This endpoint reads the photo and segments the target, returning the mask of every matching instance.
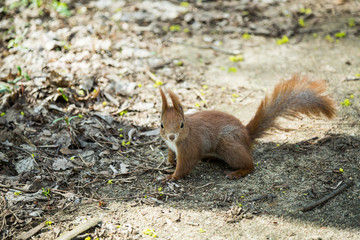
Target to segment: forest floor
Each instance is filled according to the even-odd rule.
[[[360,2],[355,0],[287,1],[136,1],[7,1],[0,8],[0,100],[0,239],[54,239],[92,219],[98,219],[101,223],[79,234],[75,239],[235,239],[359,239],[360,230]],[[202,162],[185,178],[175,182],[162,183],[163,178],[175,170],[167,163],[167,149],[158,132],[161,107],[159,87],[173,89],[179,96],[186,110],[216,109],[233,114],[246,124],[254,114],[261,100],[279,81],[291,78],[293,74],[327,80],[329,94],[333,96],[338,110],[337,117],[331,120],[303,118],[295,121],[280,119],[283,130],[271,130],[271,134],[259,140],[253,150],[255,171],[241,180],[227,180],[224,175],[231,169],[220,161]],[[309,211],[300,211],[303,207],[330,194],[348,183],[354,184],[333,198]]]

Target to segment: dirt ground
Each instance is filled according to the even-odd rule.
[[[32,239],[54,239],[93,218],[101,220],[100,224],[78,235],[76,239],[359,239],[360,232],[360,1],[286,1],[191,1],[187,4],[180,1],[91,1],[67,2],[72,16],[61,16],[67,13],[45,5],[36,8],[26,5],[7,11],[1,10],[1,85],[0,147],[0,239],[13,239],[40,225],[38,231],[27,236]],[[161,183],[165,176],[174,170],[167,162],[167,148],[157,133],[161,108],[158,87],[172,88],[178,94],[186,110],[216,109],[233,114],[246,124],[250,120],[262,98],[280,81],[289,78],[295,73],[314,79],[325,79],[337,106],[337,117],[332,120],[312,119],[290,120],[280,119],[283,130],[272,130],[254,146],[253,155],[256,167],[254,172],[242,179],[229,181],[224,175],[231,169],[220,161],[202,161],[187,177],[176,182]],[[303,212],[301,208],[328,195],[348,181],[355,183],[343,192],[312,210]],[[276,43],[285,34],[290,40],[282,45]],[[243,56],[242,61],[230,61],[229,56]],[[65,116],[75,116],[67,126]],[[20,76],[24,78],[14,84],[10,83]],[[301,28],[299,19],[305,20],[305,26]],[[12,39],[17,45],[9,46]]]

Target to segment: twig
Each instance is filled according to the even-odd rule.
[[[37,191],[30,191],[26,189],[22,188],[9,185],[5,185],[0,183],[0,187],[9,189],[13,189],[21,191],[27,193],[34,193]]]
[[[102,222],[102,221],[103,220],[99,219],[94,218],[96,219],[91,219],[85,223],[82,224],[78,226],[74,229],[64,234],[55,240],[69,240],[74,238],[80,234],[84,232]]]
[[[342,192],[349,187],[351,187],[354,183],[354,182],[350,180],[346,180],[340,187],[324,197],[323,198],[316,201],[300,209],[303,212],[311,210],[320,205],[324,203],[337,195]]]
[[[346,82],[344,81],[359,81],[360,79],[359,77],[353,77],[355,78],[349,77],[347,77],[349,78],[346,78],[342,81]]]
[[[16,239],[25,240],[30,238],[34,235],[39,231],[46,225],[45,222],[42,222],[42,223],[38,225],[30,230],[26,232],[21,233],[20,235],[16,237]]]
[[[211,182],[209,183],[208,183],[204,185],[197,187],[196,188],[198,189],[206,187],[215,183],[216,182]]]

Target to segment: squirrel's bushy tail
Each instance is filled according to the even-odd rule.
[[[335,105],[332,99],[325,93],[326,89],[325,81],[310,81],[306,78],[301,78],[295,74],[290,80],[277,84],[271,96],[266,96],[262,101],[254,117],[246,126],[251,139],[253,140],[260,137],[265,134],[266,130],[272,127],[277,127],[275,120],[279,117],[293,117],[298,118],[302,114],[310,116],[325,116],[330,119],[335,116],[336,112]]]

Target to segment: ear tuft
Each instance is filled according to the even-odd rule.
[[[174,92],[169,89],[168,92],[172,101],[174,107],[176,111],[180,113],[183,117],[184,115],[184,113],[183,108],[178,97]]]
[[[162,113],[163,113],[168,109],[168,105],[166,97],[162,89],[160,87],[159,89],[162,101]]]

